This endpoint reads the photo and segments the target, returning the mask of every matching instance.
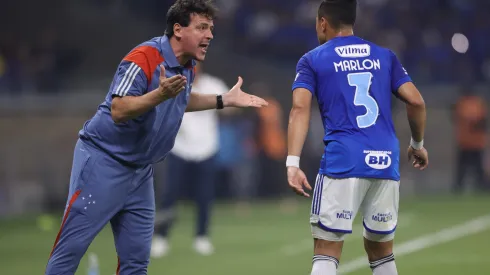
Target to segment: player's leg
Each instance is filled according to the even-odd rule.
[[[79,264],[80,260],[95,237],[110,219],[123,205],[126,193],[123,188],[112,183],[130,180],[131,174],[124,171],[119,171],[115,168],[114,161],[109,161],[112,168],[106,169],[109,157],[104,156],[83,144],[79,141],[76,146],[70,183],[70,188],[68,201],[62,222],[61,227],[55,242],[47,265],[45,274],[74,274]]]
[[[476,188],[479,192],[488,192],[487,180],[486,179],[484,165],[484,152],[480,150],[475,150],[471,153],[472,157],[471,156],[472,161],[470,163],[472,164],[474,171],[475,174]]]
[[[352,233],[352,223],[354,219],[367,190],[367,185],[355,178],[343,179],[332,179],[322,175],[318,175],[313,195],[310,221],[312,228],[312,235],[314,239],[314,253],[313,260],[312,275],[335,274],[339,264],[345,235]]]
[[[457,194],[462,193],[464,189],[464,180],[469,166],[468,163],[472,159],[468,158],[468,154],[466,150],[459,148],[457,153],[456,164],[456,174],[455,181],[453,185],[453,192]]]
[[[153,184],[153,170],[151,166],[138,170],[132,181],[133,190],[130,191],[123,209],[112,218],[111,224],[114,235],[115,244],[118,257],[117,275],[140,275],[147,274],[147,270],[149,262],[153,231],[154,229],[155,207],[155,202]]]
[[[208,159],[197,163],[196,162],[193,177],[193,184],[194,196],[197,208],[196,240],[194,244],[194,248],[199,254],[208,255],[214,252],[214,248],[209,239],[209,225],[213,200],[214,196],[216,173],[216,165],[215,158],[212,157]]]
[[[172,154],[169,154],[166,160],[167,167],[162,188],[161,196],[159,197],[161,200],[159,208],[157,212],[155,226],[155,234],[152,245],[151,252],[152,257],[158,258],[164,256],[169,252],[170,246],[168,242],[168,236],[176,218],[176,204],[179,196],[180,186],[185,183],[187,178],[191,171],[189,171],[188,162]]]
[[[398,274],[393,253],[393,241],[398,220],[399,194],[399,182],[388,180],[371,180],[371,185],[361,206],[364,219],[364,246],[369,260],[370,266],[374,275],[394,275]]]

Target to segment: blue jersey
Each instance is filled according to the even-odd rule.
[[[79,133],[80,139],[100,149],[121,162],[136,166],[152,164],[163,160],[167,154],[172,148],[187,105],[194,74],[195,61],[193,60],[185,66],[180,65],[170,45],[169,40],[166,36],[154,38],[136,47],[123,58],[118,67],[104,102],[100,104],[94,117],[86,122]],[[136,96],[141,96],[157,88],[159,84],[160,68],[161,63],[165,68],[167,78],[180,73],[187,77],[187,88],[174,98],[165,101],[146,113],[134,119],[121,123],[115,123],[111,116],[111,103],[113,97]]]
[[[399,87],[411,79],[393,52],[355,36],[348,36],[335,38],[307,53],[297,62],[296,77],[292,89],[304,88],[312,92],[318,101],[325,134],[323,139],[325,146],[319,172],[333,178],[371,178],[399,180],[399,142],[397,138],[392,119],[391,105],[392,95],[397,93]]]

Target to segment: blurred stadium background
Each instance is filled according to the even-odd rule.
[[[119,60],[133,47],[149,38],[164,34],[166,9],[174,2],[170,0],[126,0],[52,1],[18,0],[1,2],[0,7],[0,261],[0,275],[42,274],[58,228],[67,193],[74,144],[83,122],[91,117],[105,95]],[[360,0],[356,34],[392,49],[398,56],[424,95],[428,108],[426,143],[431,157],[430,169],[422,173],[411,169],[408,163],[401,161],[401,220],[398,232],[398,263],[401,274],[490,274],[490,196],[486,195],[490,173],[490,154],[488,144],[488,117],[484,107],[490,99],[490,2],[486,0]],[[175,247],[169,257],[151,261],[149,274],[287,274],[309,274],[312,251],[308,223],[309,201],[293,197],[287,189],[283,164],[285,156],[284,139],[291,99],[290,89],[297,60],[317,43],[313,22],[319,0],[218,0],[221,16],[216,22],[215,37],[204,66],[206,72],[222,79],[230,86],[235,83],[237,75],[243,75],[247,92],[264,94],[279,105],[264,112],[249,111],[220,117],[220,175],[216,185],[217,202],[211,228],[216,253],[208,257],[194,255],[190,249],[194,213],[189,203],[182,204],[177,227],[171,241]],[[301,163],[313,183],[323,148],[321,118],[315,113]],[[354,234],[348,239],[342,264],[346,274],[369,274],[366,261],[362,259],[361,228],[358,223]],[[115,274],[116,258],[110,230],[105,230],[88,250],[98,256],[101,274]],[[403,105],[395,102],[393,112],[402,150],[409,140],[410,134]],[[156,166],[156,188],[164,188],[165,163]],[[237,181],[248,180],[248,197],[237,192]],[[77,274],[86,274],[88,260],[84,258]],[[464,177],[458,176],[458,167],[470,167]],[[456,181],[462,178],[464,190],[455,188]],[[182,201],[189,198],[190,190],[182,190]]]

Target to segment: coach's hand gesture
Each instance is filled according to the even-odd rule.
[[[169,78],[166,77],[165,72],[165,67],[162,65],[160,65],[159,88],[163,97],[166,99],[173,98],[175,97],[186,88],[187,80],[185,76],[180,75],[176,75]]]
[[[308,181],[305,174],[304,173],[300,168],[292,166],[288,166],[290,167],[287,167],[287,176],[289,185],[291,189],[299,195],[302,196],[306,197],[310,197],[310,195],[309,194],[305,192],[304,187],[309,190],[311,190],[312,189],[308,182]]]
[[[415,149],[411,146],[410,145],[407,151],[408,157],[408,161],[409,161],[413,160],[412,164],[414,168],[420,169],[421,170],[425,170],[427,167],[429,163],[427,150],[423,147],[420,149]]]
[[[259,97],[245,93],[241,89],[243,82],[242,78],[238,76],[238,81],[232,89],[228,92],[223,95],[223,103],[225,107],[261,107],[269,105],[265,100]]]

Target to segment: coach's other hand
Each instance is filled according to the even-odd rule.
[[[265,100],[259,97],[245,93],[241,89],[243,82],[242,78],[238,76],[238,82],[233,86],[231,90],[223,95],[223,103],[224,107],[257,107],[259,108],[265,106],[269,105]]]
[[[292,188],[294,192],[296,192],[298,195],[306,197],[310,197],[311,196],[307,193],[306,193],[303,187],[304,187],[309,190],[313,190],[309,184],[305,174],[304,173],[300,168],[292,166],[288,166],[290,167],[287,167],[287,175],[288,181],[290,188]]]
[[[429,162],[428,158],[428,154],[427,150],[423,147],[419,150],[415,149],[411,146],[410,145],[407,151],[408,157],[408,161],[409,161],[413,160],[412,164],[414,168],[417,168],[421,170],[425,170],[428,166]]]
[[[179,75],[175,75],[169,78],[166,78],[165,73],[165,69],[163,65],[160,65],[159,88],[163,97],[166,99],[173,98],[175,97],[186,88],[187,80],[185,76]]]

